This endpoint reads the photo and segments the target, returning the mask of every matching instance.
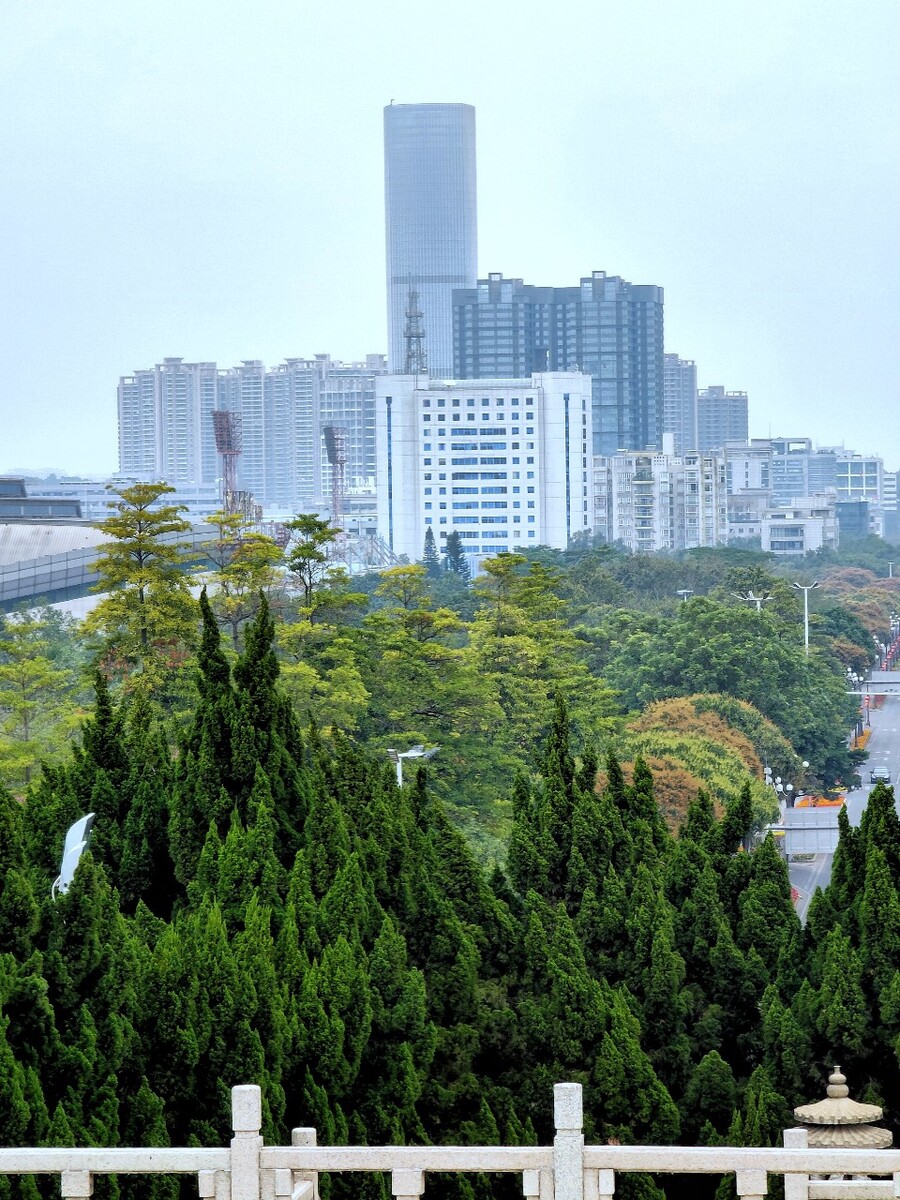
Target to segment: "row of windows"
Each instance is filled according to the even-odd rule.
[[[479,431],[484,434],[496,433],[505,434],[506,428],[483,428]],[[424,424],[430,424],[432,419],[431,414],[424,414],[422,418]],[[438,414],[437,423],[446,423],[446,414]],[[488,421],[492,419],[492,413],[482,413],[482,421]],[[533,413],[525,413],[525,421],[534,421]],[[475,422],[476,418],[475,414],[467,414],[467,422]],[[510,415],[513,422],[521,419],[519,413],[515,413]],[[459,422],[462,417],[458,414],[453,414],[452,422]],[[494,419],[503,419],[505,414],[494,414]],[[461,429],[454,432],[463,433]],[[465,433],[474,432],[467,429]]]
[[[505,397],[494,397],[494,402],[497,407],[505,407]],[[440,397],[436,402],[436,406],[439,410],[447,406],[446,399]],[[425,397],[422,401],[423,408],[428,408],[432,407],[431,398]],[[491,399],[487,398],[481,398],[481,407],[489,407],[491,403]],[[452,398],[452,407],[456,408],[461,406],[461,398]],[[466,407],[475,407],[476,402],[474,398],[467,398],[466,403]],[[510,405],[519,405],[519,398],[515,397],[510,399]],[[533,403],[533,398],[525,397],[525,404]]]

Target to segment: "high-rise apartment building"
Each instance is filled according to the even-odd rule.
[[[609,455],[620,449],[641,449],[661,446],[664,395],[663,290],[654,286],[636,285],[597,270],[575,287],[557,288],[525,285],[521,279],[508,279],[494,273],[471,288],[454,293],[454,376],[459,379],[524,376],[536,371],[582,371],[592,379],[593,453]]]
[[[698,391],[697,402],[698,447],[702,451],[723,448],[726,442],[746,442],[749,434],[747,393],[738,391],[727,392],[723,386],[715,385]]]
[[[375,376],[386,372],[384,355],[368,355],[365,362],[343,363],[323,354],[311,359],[290,359],[270,370],[259,360],[248,360],[228,370],[219,370],[214,362],[187,364],[180,359],[168,359],[154,368],[121,378],[118,391],[120,472],[125,477],[163,479],[178,487],[214,485],[221,474],[214,438],[212,411],[218,407],[240,415],[243,450],[238,460],[238,483],[270,511],[285,512],[327,507],[331,492],[331,472],[322,431],[328,423],[344,429],[347,455],[345,478],[347,488],[374,491],[375,457]]]
[[[410,290],[416,290],[423,321],[429,374],[434,377],[451,377],[453,365],[452,289],[474,287],[477,276],[477,238],[475,108],[467,104],[427,104],[390,104],[384,111],[385,190],[389,367],[392,372],[404,372],[406,359],[404,332]]]
[[[120,472],[123,476],[147,479],[164,479],[174,486],[214,481],[216,477],[216,458],[211,413],[216,406],[217,390],[217,364],[209,362],[185,363],[183,359],[172,357],[153,367],[120,378],[117,398]]]
[[[676,453],[696,449],[698,445],[697,412],[697,370],[695,362],[683,359],[675,353],[666,353],[664,357],[664,379],[663,430],[674,434]]]
[[[597,456],[594,460],[594,532],[609,542],[621,544],[634,554],[719,545],[727,540],[727,515],[725,461],[721,454],[702,454],[696,451],[675,455],[670,438],[664,453],[623,453],[612,456]]]
[[[442,552],[450,532],[457,531],[467,555],[480,556],[542,544],[564,549],[573,536],[590,530],[593,514],[591,458],[591,380],[581,373],[546,373],[520,378],[438,381],[412,376],[384,376],[376,380],[376,417],[378,529],[393,553],[421,559],[427,529],[432,529],[437,547]]]

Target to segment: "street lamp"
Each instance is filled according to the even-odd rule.
[[[752,590],[749,590],[747,595],[736,593],[731,593],[734,597],[744,602],[755,604],[757,612],[761,612],[762,604],[774,598],[770,595],[756,596]]]
[[[397,783],[400,788],[403,784],[402,763],[404,759],[430,759],[439,751],[437,746],[425,751],[424,745],[419,744],[404,752],[398,752],[392,748],[387,749],[386,753],[391,761],[396,764]]]
[[[795,582],[791,585],[796,589],[802,591],[804,596],[804,645],[807,659],[809,655],[809,610],[808,606],[809,592],[821,586],[818,581],[814,581],[811,585],[805,586]]]

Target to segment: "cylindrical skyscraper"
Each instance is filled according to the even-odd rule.
[[[464,104],[388,105],[384,111],[388,328],[389,370],[403,373],[406,363],[404,332],[410,290],[418,292],[429,375],[436,377],[452,377],[453,362],[452,289],[476,287],[477,274],[475,108]]]

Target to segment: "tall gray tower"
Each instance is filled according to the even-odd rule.
[[[388,329],[389,367],[392,372],[403,372],[406,359],[404,335],[410,290],[417,290],[430,376],[451,378],[453,367],[453,288],[475,288],[477,277],[475,107],[462,104],[391,104],[384,112]]]

